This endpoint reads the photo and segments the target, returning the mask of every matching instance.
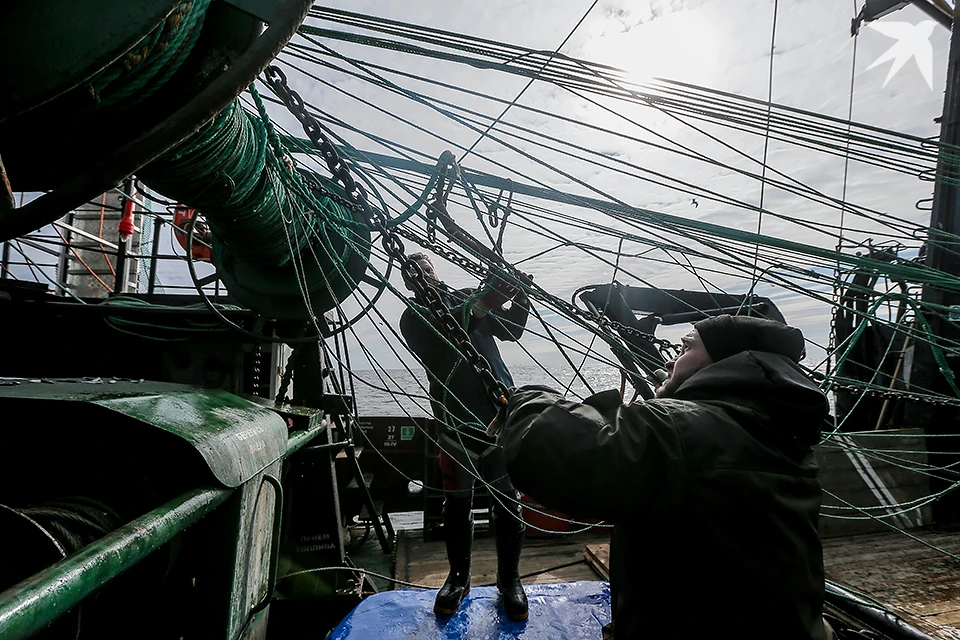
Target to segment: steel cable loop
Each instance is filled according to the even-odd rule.
[[[400,230],[403,231],[403,229]]]
[[[813,282],[820,277],[815,271],[816,267],[822,266],[819,261],[815,261],[812,267],[809,259],[795,255],[791,256],[789,261],[786,257],[790,255],[786,246],[776,248],[781,251],[777,253],[765,251],[764,259],[769,266],[765,267],[762,272],[764,278],[770,278],[781,277],[769,274],[771,267],[794,269],[796,273],[811,278]],[[484,260],[481,256],[478,265],[476,260],[469,260],[467,256],[471,253],[469,250],[465,251],[461,248],[456,249],[449,249],[446,255],[440,254],[449,259],[455,264],[461,264],[467,262],[474,264],[477,268],[477,272],[482,272]],[[711,246],[717,248],[723,241],[716,238],[717,237],[710,238],[710,232],[697,232],[696,237],[692,233],[687,237],[694,238],[698,241],[703,242],[707,246]],[[890,265],[884,266],[877,264],[871,264],[870,268],[877,268],[880,272],[895,271],[900,267],[905,265],[905,261],[900,261],[895,265]],[[770,116],[771,137],[777,137],[778,117],[775,113]],[[641,216],[636,216],[633,220],[634,224],[638,227],[644,224],[656,223],[656,219],[641,219]],[[919,273],[919,271],[913,274],[921,279],[932,278],[938,278],[943,274]],[[415,235],[409,227],[399,229],[400,233],[406,238],[413,239]],[[911,152],[908,148],[902,149],[890,147],[892,155],[904,154],[908,156]],[[428,228],[428,234],[425,241],[421,239],[416,241],[423,246],[428,247],[433,247],[429,233],[430,226]],[[725,263],[718,260],[722,265],[726,265],[730,268],[738,264],[733,260],[737,255],[731,252],[729,263]],[[831,142],[828,146],[830,151],[836,152],[838,150],[843,153],[843,147],[836,145]],[[856,137],[847,135],[846,138],[841,137],[840,140],[851,140],[854,146],[856,145]],[[806,130],[802,130],[797,139],[804,139],[808,137]],[[893,163],[887,163],[887,166],[896,170],[902,168]],[[680,249],[685,249],[688,255],[697,255],[694,251],[686,247]],[[875,156],[878,160],[886,163],[888,161],[878,159],[889,157],[879,154]],[[838,207],[846,208],[850,204],[845,202],[841,204],[838,201]],[[916,154],[923,159],[921,155],[928,155],[928,149],[924,149],[924,154]],[[851,156],[856,156],[858,152],[855,148],[851,153]],[[796,261],[796,264],[791,267],[789,264],[790,260]],[[744,240],[744,245],[751,244],[745,237]],[[829,259],[826,255],[818,256],[818,258]],[[845,120],[842,125],[847,126],[847,122]],[[381,86],[389,88],[386,83]],[[898,224],[905,221],[897,220]],[[909,163],[904,165],[909,169]],[[671,228],[670,231],[676,231],[676,229]],[[327,122],[336,122],[331,119]],[[345,126],[340,123],[336,123],[340,126]],[[883,147],[882,143],[877,147]],[[620,218],[625,220],[627,216]],[[569,243],[563,246],[571,246]],[[351,129],[347,125],[346,129]],[[742,268],[743,264],[738,266]],[[482,127],[482,123],[478,125]],[[479,119],[475,122],[480,122]]]

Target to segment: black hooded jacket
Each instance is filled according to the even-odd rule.
[[[412,301],[400,318],[401,333],[410,349],[420,358],[429,375],[429,391],[434,415],[443,427],[456,429],[465,424],[472,424],[479,428],[468,431],[469,437],[463,439],[464,446],[482,451],[495,441],[483,434],[483,429],[496,414],[496,407],[489,397],[483,382],[459,351],[447,344],[438,332],[439,321],[429,308],[416,301]],[[507,388],[513,386],[513,379],[503,360],[495,339],[503,341],[518,341],[522,336],[529,312],[529,302],[525,297],[514,301],[508,309],[497,308],[480,318],[471,315],[471,302],[475,289],[444,292],[443,299],[455,319],[461,322],[475,348],[486,361],[492,372]]]
[[[673,397],[624,406],[617,391],[600,392],[581,403],[570,402],[544,387],[521,387],[511,397],[501,438],[514,486],[544,505],[580,517],[600,518],[615,525],[611,545],[611,587],[616,640],[639,638],[707,638],[822,639],[823,565],[818,523],[821,493],[813,451],[828,405],[825,397],[791,360],[773,353],[746,351],[703,368],[683,383]]]

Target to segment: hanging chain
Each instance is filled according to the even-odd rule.
[[[846,383],[834,383],[831,388],[831,391],[844,391],[856,394],[879,398],[943,406],[960,406],[960,399],[956,398],[940,397],[936,397],[889,389],[878,389],[868,388]]]
[[[463,327],[453,316],[438,290],[427,281],[422,269],[417,261],[406,258],[403,242],[395,232],[385,228],[382,214],[375,210],[370,220],[372,227],[381,231],[383,240],[383,247],[389,256],[398,260],[404,278],[412,287],[417,298],[425,302],[435,317],[446,336],[460,352],[484,384],[491,399],[496,405],[507,405],[507,387],[493,375],[486,360],[476,349]]]
[[[486,359],[478,352],[464,329],[451,313],[437,289],[428,282],[419,264],[407,258],[403,243],[395,231],[387,227],[384,213],[369,204],[364,186],[354,180],[347,165],[340,157],[335,147],[324,134],[320,125],[306,110],[306,106],[299,94],[288,87],[285,75],[278,67],[270,65],[265,71],[266,81],[292,114],[298,119],[308,137],[325,160],[332,175],[343,187],[349,204],[343,203],[343,198],[333,196],[330,191],[318,186],[318,192],[348,207],[351,211],[363,213],[372,229],[380,233],[383,248],[389,257],[397,261],[406,280],[411,284],[417,297],[426,302],[446,336],[469,364],[484,384],[491,400],[498,405],[507,405],[507,388],[491,371]],[[437,198],[443,197],[442,205],[452,186],[453,180],[443,192],[439,184],[446,178],[445,170],[438,182]]]
[[[384,219],[381,213],[369,205],[363,185],[355,181],[334,146],[325,136],[319,123],[307,112],[305,104],[299,94],[288,87],[285,75],[278,67],[271,65],[265,71],[266,81],[292,114],[298,119],[307,135],[325,160],[332,175],[342,184],[347,195],[347,200],[314,182],[309,182],[321,196],[325,196],[352,211],[364,214],[370,222],[372,228],[381,233],[384,248],[391,257],[397,259],[403,271],[411,275],[413,270],[407,268],[403,244],[392,230],[386,228]],[[592,314],[553,296],[549,301],[569,315],[575,315],[627,334],[652,342],[664,356],[680,352],[681,346],[613,320],[599,319]],[[447,250],[434,240],[413,237],[412,240],[478,276],[483,277],[482,269],[478,271],[470,261],[456,252]],[[438,180],[434,202],[428,205],[428,212],[445,202],[455,181],[447,177],[448,166],[443,161],[448,152],[444,152],[438,166],[444,167]],[[393,249],[400,248],[400,253],[392,253],[388,245]],[[458,334],[454,343],[463,342]],[[454,161],[453,165],[458,175],[459,169]]]
[[[262,343],[258,341],[254,349],[253,360],[253,383],[256,395],[261,395],[261,386],[262,380],[261,376],[262,360]]]
[[[590,322],[595,322],[604,328],[613,329],[622,334],[628,334],[650,342],[656,346],[666,361],[682,352],[682,346],[657,337],[653,334],[625,325],[617,321],[597,316],[557,297],[532,289],[526,293],[530,297],[552,305],[569,317],[578,316]],[[439,243],[432,243],[427,239],[413,231],[405,228],[399,228],[398,232],[406,238],[431,251],[458,266],[465,271],[481,278],[484,276],[484,270],[480,263]]]

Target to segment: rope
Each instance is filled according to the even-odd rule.
[[[499,186],[517,194],[518,202],[512,206],[516,228],[539,231],[558,242],[557,248],[573,248],[643,283],[642,276],[619,264],[633,242],[665,255],[664,264],[680,264],[699,277],[711,269],[695,266],[691,258],[713,260],[722,275],[754,273],[755,279],[801,290],[800,281],[833,284],[834,280],[816,270],[834,262],[924,284],[960,289],[959,279],[903,260],[887,262],[793,242],[782,237],[768,237],[630,206],[567,172],[555,171],[556,176],[596,194],[595,200],[549,187],[548,181],[523,184],[500,179]],[[229,246],[239,245],[265,262],[291,264],[300,277],[312,261],[342,272],[343,254],[332,250],[332,240],[340,239],[347,251],[356,246],[358,229],[344,212],[327,202],[316,202],[291,164],[283,144],[293,148],[267,116],[263,98],[254,90],[250,92],[259,117],[235,105],[198,134],[188,147],[176,149],[169,165],[186,165],[197,175],[167,174],[160,176],[173,186],[194,179],[187,190],[194,200],[210,199],[198,208],[209,216],[216,237]],[[697,87],[667,82],[636,89],[617,76],[616,70],[562,56],[426,30],[316,7],[312,16],[368,25],[390,34],[456,50],[469,55],[441,56],[438,52],[305,26],[304,36],[323,35],[478,66],[485,60],[497,61],[485,67],[554,83],[568,90],[650,105],[674,116],[723,123],[735,129],[763,133],[766,141],[781,139],[829,153],[845,152],[850,159],[906,173],[929,167],[938,150],[950,156],[955,150],[861,125],[814,116],[772,103],[772,90],[762,107],[748,100]],[[599,158],[588,145],[576,146],[504,120],[509,108],[529,109],[511,101],[496,119],[405,89],[370,70],[376,66],[360,64],[317,45],[312,51],[302,45],[289,48],[290,54],[316,63],[315,52],[352,65],[367,82],[417,103],[463,128],[553,171],[555,167],[522,150],[535,143],[539,151],[549,149],[625,175],[640,177],[640,166]],[[421,181],[399,179],[377,166],[381,180],[398,188],[383,191],[401,205],[388,226],[420,236],[427,221],[421,207],[435,185],[432,173]],[[820,203],[869,218],[867,210],[827,196],[782,174],[783,182],[767,178],[776,171],[763,160],[760,173],[749,174],[764,185],[785,186]],[[662,174],[646,174],[652,180],[768,216],[763,202],[757,207]],[[571,313],[566,303],[540,287],[531,287],[527,293],[597,335],[597,329]],[[609,251],[586,242],[572,242],[563,232],[577,229],[621,240],[613,262]],[[600,213],[606,224],[521,201],[520,197],[573,205]],[[481,269],[491,261],[455,238],[448,255],[467,258]],[[923,227],[878,211],[877,219],[888,225],[891,234],[917,231]],[[545,334],[558,346],[562,329],[543,320]],[[680,148],[687,157],[727,167],[689,148]],[[347,131],[362,132],[321,113],[322,120]],[[380,252],[366,260],[371,273],[383,277],[373,266],[384,257]],[[602,363],[591,343],[582,353]],[[407,126],[418,127],[393,112],[388,115]],[[213,210],[223,202],[233,207],[219,215]],[[361,161],[372,156],[358,152],[345,155]],[[474,200],[474,185],[458,199]],[[443,127],[418,128],[432,136]],[[297,280],[306,300],[309,283]],[[472,148],[450,144],[450,148],[474,153]],[[496,179],[482,186],[497,189]],[[511,168],[491,161],[499,170]],[[800,225],[796,217],[781,217]],[[710,281],[700,278],[706,290]],[[945,343],[940,351],[955,347]]]
[[[341,207],[329,199],[317,200],[292,164],[264,111],[257,117],[245,110],[235,101],[193,136],[143,169],[138,176],[151,188],[189,204],[204,214],[210,226],[214,242],[215,263],[222,258],[222,250],[228,248],[257,263],[280,266],[287,264],[295,253],[302,251],[312,242],[326,242],[329,233],[339,234],[342,226],[355,223]],[[288,227],[298,229],[296,243],[289,243]],[[350,256],[348,252],[337,257],[343,262]],[[258,93],[253,96],[262,108]]]
[[[769,62],[766,125],[762,158],[762,168],[760,180],[760,191],[758,215],[756,233],[760,235],[762,228],[767,169],[768,153],[770,137],[771,116],[773,105],[772,97],[773,93],[774,69],[776,32],[779,1],[774,0],[773,14],[771,32]],[[759,246],[758,244],[754,258],[753,276],[748,296],[753,296],[757,283],[757,266],[759,258]],[[748,314],[752,313],[748,309]]]
[[[422,43],[469,53],[474,57],[446,53],[400,42],[304,25],[300,33],[337,39],[487,68],[544,80],[566,87],[584,89],[627,100],[657,102],[662,107],[682,107],[683,103],[673,103],[670,96],[682,91],[683,83],[664,81],[672,89],[664,94],[639,94],[624,80],[625,72],[606,66],[515,46],[441,31],[334,10],[314,8],[310,15],[321,19],[388,34]],[[927,157],[931,171],[935,171],[936,147],[921,138],[867,125],[857,125],[864,133],[863,142],[870,141],[877,134],[915,143],[912,152]],[[811,129],[808,137],[803,138],[808,144],[816,144],[825,138],[823,132],[843,136],[843,129],[829,127],[835,120],[847,124],[842,120],[776,104],[776,110],[796,117],[813,118],[824,124],[815,125],[823,130]],[[704,110],[702,105],[696,108],[700,116],[721,122],[729,119],[729,112]],[[748,110],[750,127],[764,131],[766,119]],[[907,148],[881,141],[878,147],[895,154],[903,152]],[[748,109],[751,99],[734,96],[728,98],[740,105],[738,109]],[[948,145],[940,149],[956,156],[958,149]],[[718,91],[706,90],[713,96],[730,96]],[[802,128],[810,129],[810,121],[802,120]],[[835,147],[835,152],[842,155],[843,147]],[[937,175],[936,179],[951,179],[944,175]],[[484,57],[497,62],[484,62]],[[913,167],[908,172],[917,173]]]
[[[534,82],[536,78],[531,78],[528,82],[515,97],[487,127],[487,128],[461,156],[458,161],[461,165],[464,160],[483,139],[496,125],[517,102],[530,87]],[[573,28],[564,39],[557,47],[554,54],[558,53],[580,27],[595,7],[599,0],[594,0],[590,6]],[[552,55],[541,67],[541,71],[547,67],[554,58]]]
[[[120,105],[127,109],[147,99],[165,84],[180,67],[189,55],[197,41],[210,0],[186,0],[178,5],[167,17],[116,61],[91,79],[87,88],[95,106],[99,108]]]

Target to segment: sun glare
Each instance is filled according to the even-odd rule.
[[[687,10],[660,16],[627,29],[622,28],[622,22],[610,22],[604,32],[589,40],[584,49],[585,57],[593,61],[615,66],[627,72],[629,81],[640,83],[659,77],[709,85],[709,80],[716,72],[719,55],[718,32],[701,10]]]

